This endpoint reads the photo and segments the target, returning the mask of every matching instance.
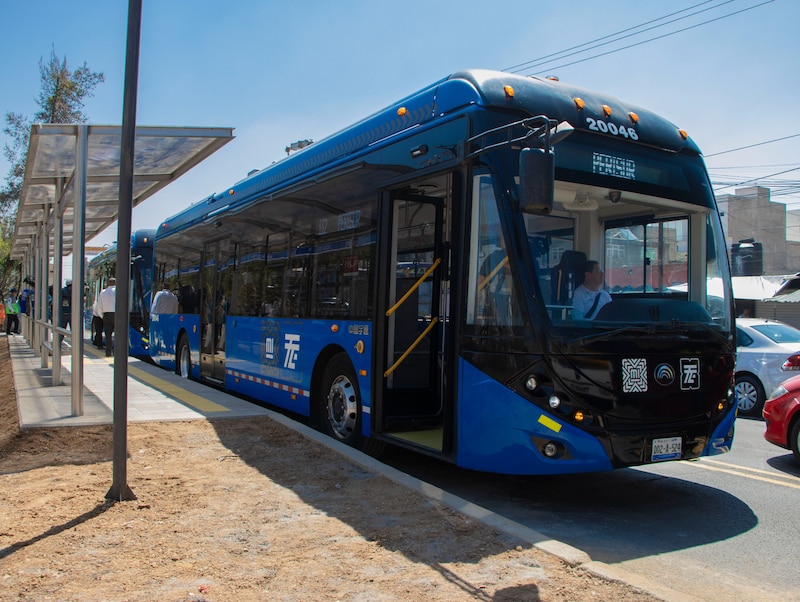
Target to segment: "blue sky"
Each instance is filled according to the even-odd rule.
[[[440,78],[463,68],[506,69],[651,22],[649,31],[614,42],[566,58],[552,57],[521,72],[541,76],[554,74],[566,82],[603,92],[658,112],[687,131],[705,152],[713,182],[730,183],[760,178],[756,183],[773,186],[773,198],[800,209],[800,152],[800,118],[795,113],[800,95],[800,3],[796,0],[513,0],[475,1],[285,0],[143,0],[137,121],[141,125],[234,127],[235,140],[134,210],[133,228],[156,227],[164,218],[242,178],[250,169],[260,168],[284,157],[287,143],[308,138],[318,140]],[[74,69],[86,62],[92,70],[104,72],[106,79],[84,108],[93,124],[121,124],[128,1],[124,0],[1,0],[0,15],[5,26],[0,41],[0,111],[33,115],[40,86],[38,64],[52,49]],[[90,244],[105,244],[117,239],[114,225]],[[5,177],[9,165],[0,157],[0,177]],[[722,152],[752,145],[749,149],[717,155]]]

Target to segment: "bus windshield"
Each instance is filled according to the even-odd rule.
[[[611,188],[560,181],[556,183],[554,210],[548,216],[520,215],[525,224],[533,267],[546,320],[556,327],[587,329],[614,329],[626,324],[667,325],[671,328],[681,324],[702,324],[729,332],[732,318],[730,291],[724,284],[727,258],[721,227],[712,208],[680,200],[649,195],[619,187]]]

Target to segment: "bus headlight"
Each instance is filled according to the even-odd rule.
[[[549,397],[548,402],[550,408],[554,409],[558,409],[561,405],[561,400],[558,396],[554,394]]]
[[[530,391],[535,391],[538,387],[538,383],[536,377],[533,375],[528,375],[525,381],[526,388]]]

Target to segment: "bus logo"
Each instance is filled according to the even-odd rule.
[[[300,342],[300,335],[296,334],[286,334],[284,337],[284,348],[286,351],[284,358],[284,367],[292,370],[296,370],[296,363],[300,347],[299,340]]]
[[[647,363],[645,358],[622,358],[623,393],[642,393],[648,391],[647,376]]]
[[[267,337],[265,340],[265,360],[274,360],[274,337]]]
[[[675,378],[675,372],[671,365],[663,363],[655,368],[654,376],[656,381],[659,385],[666,386],[671,385]]]
[[[699,358],[681,358],[680,362],[681,368],[681,390],[700,390],[700,362]]]

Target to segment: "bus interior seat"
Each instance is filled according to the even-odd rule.
[[[552,304],[564,306],[571,304],[572,290],[583,282],[583,266],[587,259],[586,255],[583,251],[566,250],[563,253],[559,262],[551,271]],[[570,289],[570,280],[572,284]]]

